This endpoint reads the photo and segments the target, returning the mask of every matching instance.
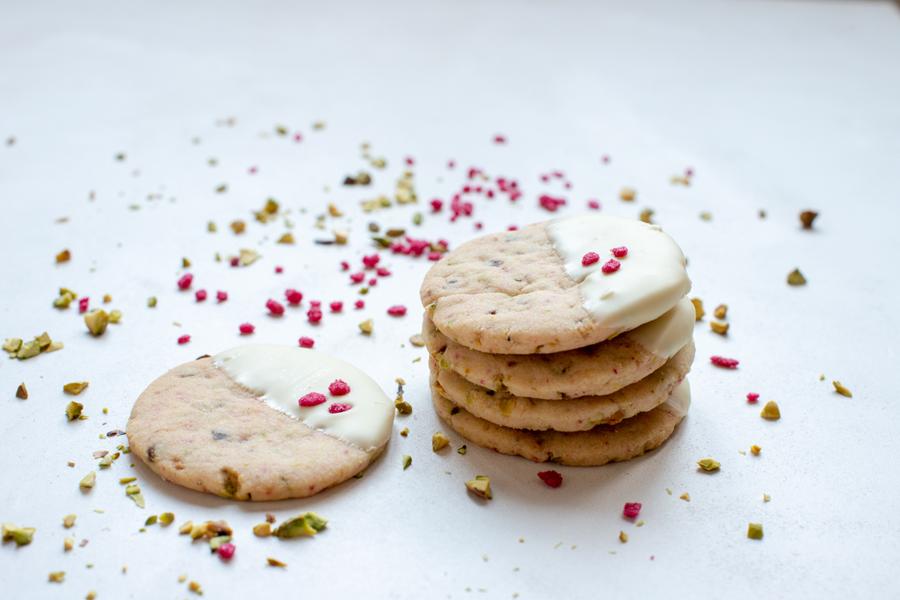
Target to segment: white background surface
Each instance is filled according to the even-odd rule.
[[[900,191],[900,12],[892,2],[782,2],[667,3],[442,2],[305,5],[286,2],[5,2],[0,20],[0,137],[16,136],[16,145],[0,147],[0,191],[4,246],[0,335],[27,337],[45,330],[67,345],[60,353],[0,363],[0,519],[38,528],[31,546],[0,548],[1,596],[12,598],[80,598],[92,588],[103,598],[188,598],[180,573],[202,583],[207,597],[576,598],[619,597],[896,597],[900,523],[897,418],[897,202]],[[419,205],[370,216],[384,226],[409,226],[412,213],[460,185],[469,164],[518,179],[526,194],[518,204],[477,202],[475,218],[491,231],[548,217],[536,207],[540,172],[563,168],[573,182],[563,214],[576,214],[595,196],[610,214],[633,216],[648,206],[689,255],[695,296],[730,305],[731,334],[724,340],[698,325],[693,411],[669,444],[642,459],[597,469],[562,468],[564,487],[548,489],[534,476],[541,466],[471,447],[467,456],[431,454],[430,435],[440,427],[429,404],[424,351],[406,343],[419,324],[417,290],[427,262],[386,255],[394,275],[372,291],[365,312],[330,316],[316,329],[295,309],[278,321],[265,316],[263,302],[291,285],[322,301],[356,298],[336,265],[369,251],[359,200],[391,191],[405,155],[414,156]],[[365,367],[390,393],[395,376],[405,377],[415,413],[394,423],[410,428],[362,478],[308,500],[241,505],[183,490],[122,459],[85,495],[77,481],[94,466],[90,452],[122,443],[97,434],[125,426],[132,401],[153,378],[180,362],[239,343],[237,324],[249,320],[258,326],[252,341],[294,343],[298,335],[313,335],[318,347]],[[174,510],[178,520],[226,519],[236,529],[237,555],[228,565],[170,528],[137,533],[146,515]],[[62,312],[49,307],[59,285],[96,299],[109,292],[126,316],[100,339],[89,338],[75,308]],[[256,540],[249,530],[269,510],[280,518],[313,509],[331,520],[327,532],[306,541]],[[251,224],[239,240],[225,225],[259,207],[270,194],[292,211],[298,245],[274,246],[284,226]],[[345,248],[313,246],[313,221],[330,200],[345,209],[353,243]],[[390,164],[369,189],[342,188],[342,177],[363,167],[357,145],[367,139]],[[197,287],[229,290],[229,302],[199,304],[174,289],[182,255],[191,258]],[[474,235],[471,219],[449,226],[444,215],[426,220],[420,235],[460,243]],[[82,397],[89,421],[65,423],[62,383],[84,379],[92,383]],[[476,473],[491,475],[496,499],[486,505],[467,496],[462,483]],[[780,402],[782,421],[766,422],[743,399],[749,390]],[[257,247],[264,259],[247,269],[230,269],[212,256]],[[137,474],[149,505],[142,512],[127,499],[117,479]],[[619,517],[625,501],[644,502],[641,529]],[[797,213],[806,207],[822,211],[815,232],[800,232]],[[716,370],[706,362],[712,353],[741,358],[739,371]],[[706,455],[722,461],[721,473],[698,474],[693,462]],[[271,135],[276,122],[304,133],[301,145]],[[797,265],[807,274],[808,286],[789,289],[784,276]],[[689,189],[668,184],[689,165],[697,172]],[[364,339],[355,329],[362,317],[374,317],[376,335]],[[763,542],[744,537],[748,520],[765,524]],[[395,321],[383,313],[394,302],[410,306],[409,316]],[[829,380],[840,379],[854,391],[852,400],[833,394]],[[639,189],[635,206],[616,199],[623,184]],[[65,535],[90,543],[64,555]],[[70,247],[72,263],[55,267],[52,256]],[[32,396],[21,402],[12,393],[25,380]],[[264,566],[267,555],[289,563],[284,571]],[[755,442],[764,448],[759,458],[738,454]],[[46,583],[53,570],[66,570],[65,584]],[[66,513],[79,514],[74,530],[61,528]],[[509,136],[506,147],[490,143],[495,132]],[[182,332],[194,336],[187,347],[174,344]],[[238,118],[233,128],[215,126],[228,115]],[[410,470],[399,468],[402,454],[414,456]],[[325,132],[310,131],[317,118],[328,122]],[[206,234],[209,219],[219,222],[219,234]],[[159,296],[158,309],[145,308],[149,295]]]

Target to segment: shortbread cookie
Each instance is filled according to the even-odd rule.
[[[549,400],[579,397],[608,395],[645,377],[662,366],[665,362],[688,344],[692,337],[695,321],[695,311],[690,301],[684,297],[676,306],[657,319],[607,341],[582,348],[550,354],[512,355],[487,354],[462,346],[443,335],[426,316],[423,325],[423,337],[430,353],[437,357],[442,367],[454,371],[476,385],[496,391],[508,390],[512,395]]]
[[[494,234],[475,239],[448,253],[427,272],[420,293],[421,299],[437,329],[457,343],[482,352],[500,354],[552,353],[595,344],[654,320],[673,307],[691,289],[681,248],[657,226],[633,220],[597,215],[580,216],[535,224],[519,230]],[[584,260],[591,251],[599,256],[596,261]],[[620,256],[613,259],[613,247]]]
[[[394,406],[372,379],[351,365],[318,352],[294,347],[261,345],[240,347],[178,366],[151,383],[135,402],[127,427],[130,449],[162,478],[188,488],[233,499],[258,501],[306,497],[339,483],[362,471],[381,453],[391,434]],[[321,402],[312,406],[300,406],[299,399],[306,397],[305,404]]]
[[[496,392],[473,384],[453,371],[440,368],[435,359],[431,358],[432,384],[438,383],[443,395],[475,416],[499,425],[516,429],[543,430],[550,429],[563,432],[586,431],[599,424],[614,424],[640,413],[648,411],[667,401],[673,391],[689,372],[694,355],[694,343],[690,343],[663,366],[643,379],[609,395],[599,396],[588,396],[562,401],[519,397],[504,391]]]
[[[505,454],[522,456],[536,462],[550,461],[571,466],[594,466],[631,459],[657,447],[670,437],[687,412],[690,402],[690,391],[686,378],[666,402],[650,411],[639,414],[616,425],[601,425],[584,432],[530,431],[503,427],[477,417],[457,406],[442,395],[439,388],[432,387],[433,403],[438,414],[459,434],[474,443]]]

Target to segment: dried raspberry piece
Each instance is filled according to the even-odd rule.
[[[319,323],[322,319],[323,313],[320,309],[316,308],[311,308],[307,313],[307,318],[310,323]]]
[[[255,329],[254,325],[250,323],[243,323],[239,325],[239,330],[242,335],[248,335],[254,333]]]
[[[329,304],[329,305],[331,312],[335,313],[339,313],[342,311],[343,307],[343,302],[339,301],[334,301]]]
[[[299,305],[302,301],[303,295],[300,291],[290,288],[285,291],[285,297],[288,303],[294,306]]]
[[[186,290],[190,288],[193,280],[193,274],[187,273],[177,280],[177,287],[181,290]]]
[[[235,256],[230,258],[229,263],[231,267],[237,267],[240,265],[240,261],[239,257]]]
[[[300,347],[305,348],[312,348],[314,345],[314,340],[309,337],[304,336],[298,339],[298,343]]]
[[[354,305],[355,309],[359,310],[364,308],[366,303],[362,300],[355,300]]]
[[[357,272],[359,273],[354,273],[350,275],[351,282],[355,284],[361,283],[365,278],[365,273],[361,272]]]
[[[548,486],[552,488],[557,488],[561,486],[563,481],[562,475],[558,472],[554,470],[550,470],[546,471],[537,472],[538,477]]]
[[[501,145],[507,143],[507,139],[504,135],[498,134],[494,136],[493,141],[496,144]]]
[[[594,199],[588,200],[587,207],[593,210],[600,210],[601,208],[601,204],[598,200]]]
[[[319,300],[311,300],[310,303],[311,308],[321,308],[321,301]]]
[[[753,404],[757,403],[760,396],[760,394],[752,392],[751,392],[746,395],[747,403]]]
[[[373,254],[371,255],[363,256],[362,260],[363,264],[367,269],[371,269],[376,267],[376,266],[380,260],[380,256],[377,254]]]
[[[554,197],[544,194],[539,197],[539,205],[543,208],[550,212],[555,212],[557,209],[566,204],[566,199]]]
[[[440,252],[433,251],[428,253],[427,258],[430,261],[440,261],[443,256],[444,255]]]
[[[204,289],[200,289],[195,292],[195,298],[197,302],[202,302],[206,300],[208,295],[206,290]]]
[[[341,261],[340,265],[342,271],[347,271],[351,268],[349,262],[345,261]]]
[[[367,283],[371,287],[377,286],[378,280],[374,278],[370,278]]]
[[[228,293],[224,291],[220,290],[216,292],[216,298],[219,303],[224,302],[228,300]]]
[[[333,403],[328,407],[328,412],[332,414],[336,414],[348,411],[352,408],[352,404],[342,403]]]
[[[236,548],[234,544],[230,542],[226,542],[218,547],[217,552],[220,558],[224,560],[230,560],[234,556]]]
[[[185,334],[177,338],[177,342],[179,345],[183,345],[189,343],[191,339],[190,335]]]
[[[380,277],[384,277],[389,276],[392,274],[390,270],[385,267],[378,267],[376,270],[376,274]]]
[[[84,297],[78,300],[79,314],[87,312],[89,305],[89,297]]]
[[[628,248],[624,246],[614,247],[609,251],[617,258],[623,258],[627,256],[628,252]]]
[[[316,392],[310,392],[300,398],[298,401],[300,407],[310,407],[318,405],[326,402],[327,398],[323,394]]]
[[[342,396],[348,394],[350,391],[350,386],[344,381],[340,379],[337,379],[331,383],[328,388],[330,393],[334,396]]]
[[[583,266],[588,266],[599,262],[600,258],[599,254],[591,251],[584,254],[581,261]]]
[[[618,260],[614,259],[609,259],[601,268],[602,272],[606,274],[610,274],[618,271],[621,266],[621,264]]]
[[[731,358],[724,357],[716,355],[710,357],[711,363],[716,366],[721,368],[732,369],[736,369],[739,363],[739,360]]]
[[[283,305],[273,299],[269,299],[266,303],[266,307],[272,315],[278,316],[283,315],[285,309]]]
[[[638,502],[628,502],[624,504],[623,511],[623,516],[627,518],[632,519],[636,518],[639,514],[642,508],[642,504]]]
[[[395,305],[387,308],[387,313],[391,316],[398,317],[403,316],[407,313],[407,308],[402,305]]]
[[[430,205],[433,213],[437,213],[441,211],[443,206],[443,200],[436,198],[430,201]]]
[[[276,274],[282,274],[284,269],[283,268],[283,267],[279,265],[280,266],[276,266],[275,269],[274,268]]]

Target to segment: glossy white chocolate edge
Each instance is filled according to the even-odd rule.
[[[235,381],[258,394],[271,407],[299,420],[310,427],[337,438],[368,452],[383,446],[389,440],[395,410],[393,404],[374,380],[353,365],[320,352],[297,347],[274,345],[246,345],[223,351],[213,357],[213,363]],[[319,392],[327,398],[325,402],[312,407],[299,407],[299,398],[311,392]],[[337,378],[349,384],[350,392],[342,396],[332,396],[327,387]],[[344,412],[331,414],[328,409],[334,403],[350,404],[352,408]]]
[[[690,300],[684,297],[675,306],[660,317],[625,334],[653,354],[669,359],[689,343],[692,337],[696,319],[694,307]]]
[[[666,403],[682,416],[686,415],[689,409],[691,402],[691,392],[690,385],[686,377],[673,391]]]
[[[552,221],[547,226],[549,238],[563,260],[566,274],[578,284],[584,307],[599,325],[618,333],[634,329],[657,318],[670,309],[690,290],[691,284],[686,272],[684,255],[679,247],[660,227],[636,220],[600,215],[581,215]],[[615,273],[603,274],[602,267],[612,256],[610,249],[621,246],[628,247],[628,256],[619,259],[621,266]],[[582,265],[582,257],[591,250],[600,256],[600,261],[586,267]]]

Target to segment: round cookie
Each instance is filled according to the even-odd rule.
[[[500,426],[474,416],[445,398],[436,387],[432,387],[432,398],[436,411],[457,433],[474,443],[504,454],[521,456],[536,462],[550,461],[570,466],[599,466],[607,463],[627,460],[641,455],[659,446],[670,437],[687,412],[690,402],[690,391],[686,378],[666,402],[655,408],[614,425],[601,425],[585,432],[527,431]]]
[[[475,416],[499,425],[515,429],[552,430],[563,432],[587,431],[599,424],[614,424],[656,407],[665,402],[690,370],[694,355],[694,343],[689,343],[663,366],[643,379],[609,395],[599,396],[587,396],[563,401],[518,397],[506,391],[495,392],[473,384],[453,371],[441,368],[432,357],[430,363],[432,384],[438,383],[443,395]]]
[[[508,390],[512,395],[548,400],[607,395],[640,380],[661,367],[665,362],[688,344],[692,337],[696,313],[688,298],[682,298],[673,308],[654,321],[598,344],[552,354],[508,355],[487,354],[462,346],[443,335],[426,316],[423,323],[423,337],[430,353],[438,358],[442,368],[452,370],[476,385],[496,391]]]
[[[558,352],[595,344],[654,320],[674,306],[691,289],[681,248],[657,226],[638,221],[598,215],[581,216],[539,223],[518,230],[489,235],[470,241],[447,254],[427,272],[419,295],[436,327],[453,341],[478,351],[496,354],[529,354]],[[627,255],[617,259],[621,265],[616,272],[603,272],[613,247],[627,247]],[[596,252],[601,260],[582,266],[582,258],[589,252]]]
[[[318,352],[294,347],[261,345],[240,347],[178,366],[152,382],[136,401],[126,428],[131,450],[152,470],[166,480],[188,488],[232,499],[260,501],[305,497],[342,482],[363,470],[382,452],[391,434],[394,406],[372,379],[351,365]],[[311,391],[324,395],[325,401],[315,406],[301,407],[297,400]],[[349,393],[338,396],[330,394],[329,384],[339,378],[349,385]],[[342,412],[331,412],[335,403],[352,407]]]

